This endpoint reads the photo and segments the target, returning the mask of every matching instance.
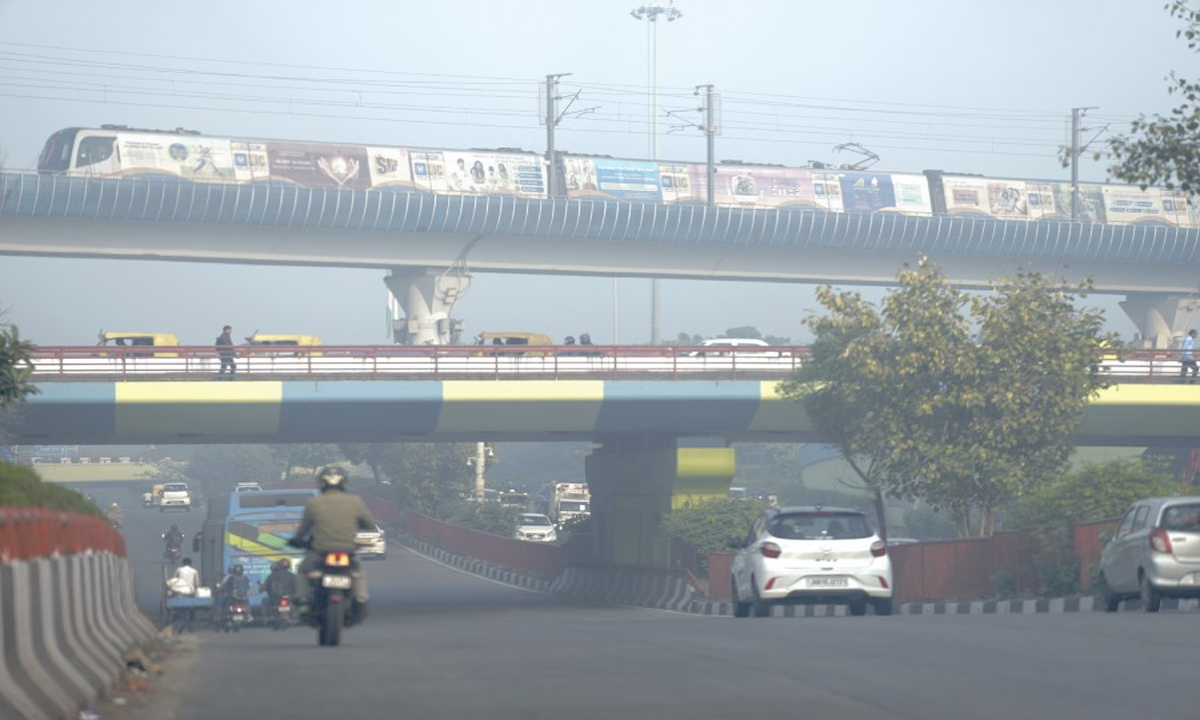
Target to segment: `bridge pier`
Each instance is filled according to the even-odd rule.
[[[1185,335],[1200,314],[1200,299],[1194,296],[1180,296],[1167,293],[1146,292],[1128,293],[1126,299],[1119,304],[1137,326],[1141,339],[1141,347],[1145,349],[1166,349],[1172,347],[1172,341]]]
[[[649,441],[627,442],[605,442],[585,459],[585,473],[591,495],[592,517],[593,559],[600,563],[652,567],[669,567],[669,539],[661,528],[662,519],[672,510],[691,502],[726,498],[736,467],[735,450],[729,447],[680,447],[676,438],[662,438]]]
[[[470,274],[454,270],[439,272],[429,268],[404,268],[391,270],[384,280],[394,300],[402,307],[405,319],[393,319],[393,335],[395,343],[405,345],[456,345],[462,322],[452,319],[451,314],[454,304],[468,291],[471,281]]]

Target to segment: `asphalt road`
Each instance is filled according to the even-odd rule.
[[[235,634],[200,633],[200,650],[170,718],[328,717],[586,719],[655,720],[748,717],[953,720],[957,719],[1199,717],[1200,612],[1009,615],[732,619],[593,605],[509,587],[454,571],[399,547],[385,561],[369,563],[374,613],[366,625],[348,630],[339,648],[318,648],[315,630],[297,627],[282,633],[254,628]],[[125,524],[141,597],[157,611],[160,534],[174,521],[191,537],[200,515],[165,515],[131,508]]]

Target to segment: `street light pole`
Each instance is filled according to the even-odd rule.
[[[649,82],[648,86],[650,151],[651,160],[657,161],[657,24],[660,15],[670,23],[682,17],[682,12],[673,6],[673,0],[668,0],[668,4],[664,6],[661,2],[655,2],[640,6],[632,10],[630,14],[635,20],[647,20],[648,46]],[[658,345],[660,337],[660,309],[661,305],[659,281],[656,277],[651,282],[651,331],[650,344]]]

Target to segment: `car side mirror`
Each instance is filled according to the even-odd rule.
[[[1111,542],[1114,536],[1111,531],[1104,531],[1099,534],[1099,538],[1102,542],[1107,543]]]

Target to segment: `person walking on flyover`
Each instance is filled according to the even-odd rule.
[[[215,342],[220,360],[220,366],[218,375],[218,379],[226,379],[222,377],[228,368],[229,372],[229,376],[228,380],[233,380],[236,372],[236,364],[232,347],[234,343],[231,336],[232,329],[230,325],[225,325],[222,332],[216,339]]]
[[[1197,330],[1191,329],[1183,340],[1180,356],[1181,367],[1180,372],[1180,378],[1183,379],[1187,374],[1190,368],[1191,378],[1190,382],[1194,383],[1200,370],[1196,361],[1194,352],[1195,348],[1195,339],[1197,336]]]

